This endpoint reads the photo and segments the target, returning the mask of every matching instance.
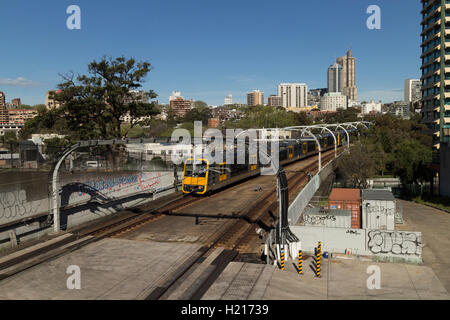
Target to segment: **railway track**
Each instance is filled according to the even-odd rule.
[[[221,192],[205,197],[197,197],[181,196],[159,206],[155,208],[130,210],[106,222],[102,222],[90,227],[77,230],[72,233],[66,233],[45,243],[34,246],[17,252],[0,259],[0,280],[10,277],[18,273],[47,261],[55,259],[91,243],[109,237],[118,236],[159,219],[164,216],[164,212],[176,212],[205,200],[220,196]],[[179,281],[190,274],[200,262],[209,256],[218,248],[224,249],[214,261],[215,268],[200,282],[191,288],[190,294],[183,296],[189,299],[200,299],[209,287],[231,261],[254,240],[255,232],[252,232],[255,226],[269,226],[275,220],[267,211],[276,212],[277,208],[275,188],[268,191],[254,204],[243,209],[239,214],[239,219],[227,221],[219,232],[211,237],[212,239],[207,246],[203,247],[195,254],[162,286],[156,289],[144,298],[149,299],[164,299],[180,285]],[[306,175],[300,175],[288,172],[289,185],[300,187],[300,183],[307,179]],[[304,171],[315,171],[315,161],[304,169]],[[323,161],[332,158],[333,152],[323,153]],[[238,188],[240,184],[228,187],[225,192]],[[294,191],[290,187],[290,193]]]
[[[276,192],[276,186],[266,192],[256,203],[245,208],[239,215],[239,219],[231,221],[223,229],[218,231],[210,244],[201,248],[196,252],[173,274],[160,286],[156,288],[145,297],[146,300],[171,299],[175,296],[184,300],[199,300],[219,276],[229,263],[233,261],[255,238],[255,234],[254,229],[263,225],[269,228],[274,228],[266,221],[272,219],[271,213],[278,211],[278,206]],[[195,268],[201,268],[202,263],[208,259],[219,247],[222,251],[211,261],[211,265],[202,272],[201,279],[191,280],[192,284],[182,293],[176,291],[183,287],[183,282],[195,273]],[[288,176],[288,182],[290,186],[296,186],[289,191],[290,195],[303,187],[308,180],[307,174],[299,175],[291,171]],[[314,162],[304,168],[304,172],[311,171],[317,173],[317,164]],[[324,163],[334,158],[334,152],[326,154],[322,159]]]

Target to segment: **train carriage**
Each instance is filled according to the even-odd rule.
[[[194,194],[203,195],[208,194],[215,190],[222,188],[248,178],[259,175],[261,171],[261,166],[257,161],[257,154],[249,154],[248,148],[245,148],[245,159],[247,160],[245,164],[230,164],[225,161],[226,157],[225,154],[218,155],[218,159],[224,159],[224,162],[216,163],[211,163],[211,159],[200,158],[196,159],[190,158],[185,161],[183,170],[182,191],[187,194]],[[283,165],[318,154],[318,149],[317,144],[313,138],[303,138],[301,139],[284,140],[279,142],[279,163]],[[334,148],[334,139],[329,132],[318,137],[322,152]],[[347,137],[344,131],[339,131],[335,133],[337,145],[341,146],[346,143]],[[356,134],[356,130],[353,128],[348,131],[351,136]],[[237,159],[237,152],[235,149],[234,154],[234,159]],[[274,150],[268,149],[268,154]]]

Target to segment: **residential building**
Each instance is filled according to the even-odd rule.
[[[5,92],[0,91],[0,124],[5,124],[9,123],[8,110],[7,112],[6,101],[6,97],[4,93]]]
[[[361,106],[361,113],[364,114],[377,113],[381,113],[382,111],[382,102],[376,103],[373,101],[372,101],[368,103],[362,103]]]
[[[281,96],[274,95],[270,95],[268,98],[268,105],[274,107],[282,107],[283,105],[283,100]]]
[[[46,100],[45,104],[47,109],[59,108],[61,106],[60,102],[59,102],[52,98],[52,95],[61,93],[61,90],[51,90],[46,92]]]
[[[450,6],[447,1],[439,0],[421,0],[422,4],[422,33],[421,31],[422,42],[421,46],[422,50],[422,64],[421,68],[422,72],[422,121],[428,128],[429,133],[433,135],[435,148],[439,148],[441,143],[450,141],[450,55],[448,52],[450,45],[450,29],[448,26],[450,11]]]
[[[322,111],[336,111],[339,109],[347,109],[348,103],[348,97],[338,92],[330,92],[326,94],[321,98],[320,109]]]
[[[264,105],[264,93],[258,90],[254,90],[251,92],[247,93],[247,104],[249,107],[259,105]]]
[[[212,118],[208,119],[208,127],[211,128],[216,128],[220,125],[220,121],[219,118]]]
[[[337,63],[342,66],[342,93],[350,99],[350,100],[357,101],[357,97],[356,74],[356,58],[352,56],[352,49],[350,49],[345,56],[339,57],[336,60]]]
[[[19,98],[14,98],[13,100],[12,98],[11,104],[12,104],[14,108],[20,108],[21,104],[21,99]]]
[[[38,115],[38,114],[37,110],[33,109],[11,109],[9,110],[8,111],[9,119],[9,123],[12,124],[19,124],[23,125],[28,120],[33,118]]]
[[[411,103],[416,101],[421,100],[422,94],[421,92],[422,88],[421,81],[418,79],[406,79],[404,85],[404,101]]]
[[[233,103],[233,98],[232,94],[228,94],[224,100],[224,105],[232,105]]]
[[[130,93],[130,95],[125,98],[124,101],[125,104],[136,103],[149,103],[149,100],[148,93],[144,91],[135,90],[131,90]]]
[[[409,119],[410,117],[410,104],[404,101],[398,101],[388,105],[388,113],[389,113],[397,117],[404,119]]]
[[[336,63],[335,63],[329,67],[328,70],[327,78],[328,88],[328,92],[343,92],[343,68],[340,64]]]
[[[170,101],[170,108],[177,116],[182,117],[183,117],[192,109],[194,101],[192,100],[186,100],[182,97],[176,97],[175,99],[171,100]]]
[[[308,100],[307,93],[308,91],[306,83],[281,83],[278,87],[278,96],[282,97],[282,102],[283,102],[282,106],[285,108],[289,108],[289,107],[297,109],[305,107],[308,105]]]

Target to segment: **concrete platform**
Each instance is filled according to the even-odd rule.
[[[315,277],[313,271],[310,267],[313,259],[309,258],[303,262],[303,275],[298,275],[296,266],[292,260],[288,262],[284,271],[279,270],[276,266],[248,264],[244,263],[231,263],[206,293],[203,298],[204,300],[253,299],[276,300],[324,300],[345,299],[356,300],[379,299],[387,300],[392,299],[450,299],[450,296],[431,268],[424,266],[388,263],[376,263],[371,261],[334,259],[323,260],[321,278]],[[367,267],[372,265],[380,266],[381,274],[381,288],[371,290],[367,288],[367,280],[371,274],[367,274]]]
[[[162,282],[201,246],[197,244],[156,242],[146,241],[134,241],[119,239],[104,239],[51,261],[46,262],[0,282],[0,299],[67,299],[71,300],[82,299],[142,299]],[[68,290],[66,283],[69,276],[66,272],[69,265],[76,265],[80,267],[81,273],[81,290]]]

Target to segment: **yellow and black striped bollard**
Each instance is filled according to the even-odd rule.
[[[302,250],[299,250],[298,263],[298,272],[301,276],[302,272]]]
[[[280,261],[281,259],[280,264],[281,270],[284,270],[285,266],[285,262],[284,249],[281,249],[281,257]]]
[[[316,276],[319,277],[320,277],[321,267],[321,253],[320,249],[318,249],[316,255]]]
[[[321,255],[322,253],[322,244],[320,240],[318,243],[318,250],[320,253]]]

